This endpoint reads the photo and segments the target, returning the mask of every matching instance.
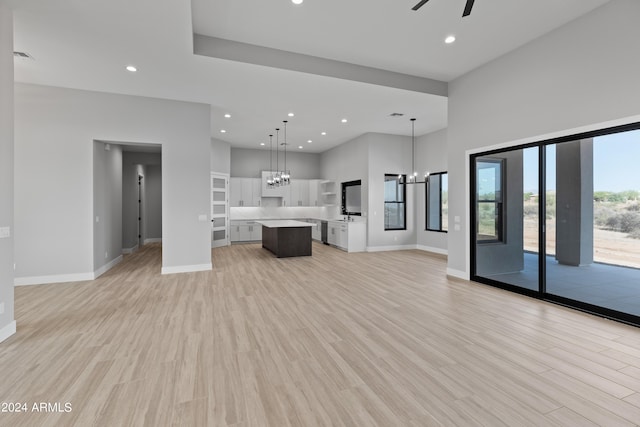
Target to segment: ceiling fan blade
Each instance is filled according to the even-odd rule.
[[[422,0],[411,9],[415,11],[416,11],[429,1],[430,0]]]
[[[462,16],[464,17],[470,15],[473,5],[475,0],[467,0],[465,8]]]

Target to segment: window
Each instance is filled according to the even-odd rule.
[[[384,197],[385,207],[384,212],[385,230],[406,230],[406,185],[402,184],[406,179],[406,175],[390,175],[386,174],[384,185]]]
[[[342,200],[341,211],[343,215],[354,215],[361,216],[361,180],[342,182]]]
[[[430,174],[427,179],[425,188],[426,194],[426,230],[444,232],[448,231],[448,176],[446,172]]]
[[[477,203],[476,210],[476,226],[477,242],[504,242],[503,222],[504,166],[504,160],[499,159],[479,158],[476,161],[476,197]]]

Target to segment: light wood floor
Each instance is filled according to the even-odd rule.
[[[214,271],[160,276],[160,246],[150,244],[95,281],[16,288],[17,334],[0,344],[0,402],[70,402],[71,413],[0,413],[1,426],[252,426],[549,426],[630,426],[640,424],[640,329],[635,328],[478,284],[445,279],[446,261],[419,251],[349,254],[314,243],[313,257],[276,259],[256,243],[213,250]]]

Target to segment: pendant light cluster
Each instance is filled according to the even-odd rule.
[[[403,182],[403,176],[399,174],[399,179],[401,184],[425,184],[429,175],[428,171],[425,173],[423,181],[418,181],[418,174],[415,168],[415,122],[416,118],[411,118],[410,120],[412,124],[412,166],[411,173],[408,177],[406,182]]]
[[[274,172],[272,161],[272,141],[273,135],[269,134],[270,140],[270,174],[267,179],[267,187],[272,188],[289,185],[290,183],[290,171],[287,167],[286,161],[287,147],[287,125],[288,121],[284,120],[284,143],[279,143],[279,134],[280,128],[276,128],[276,168]],[[284,166],[282,170],[279,167],[279,145],[284,145]]]

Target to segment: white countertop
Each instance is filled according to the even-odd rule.
[[[311,223],[293,220],[260,220],[255,222],[269,228],[277,228],[298,227],[314,227],[316,224]]]

